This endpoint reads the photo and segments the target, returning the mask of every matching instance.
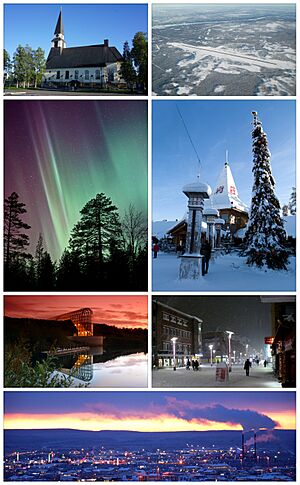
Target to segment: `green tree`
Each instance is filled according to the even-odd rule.
[[[14,74],[16,79],[17,87],[21,84],[23,88],[28,87],[33,80],[35,76],[34,59],[34,52],[29,45],[23,46],[19,45],[17,48],[13,58]]]
[[[133,66],[133,62],[130,49],[128,42],[127,40],[124,44],[123,49],[123,59],[121,64],[121,68],[120,72],[121,76],[130,88],[132,89],[137,77],[136,72]]]
[[[16,259],[18,257],[27,256],[26,249],[29,244],[29,236],[23,231],[29,230],[31,226],[30,226],[22,220],[22,216],[27,212],[25,204],[19,201],[19,195],[14,191],[9,197],[5,199],[4,208],[4,259],[7,271],[9,271],[12,259]]]
[[[263,130],[261,122],[258,120],[257,113],[253,112],[253,128],[252,132],[253,172],[254,178],[250,216],[247,230],[245,236],[245,245],[248,265],[255,265],[261,268],[266,267],[272,269],[286,269],[288,258],[287,250],[284,247],[285,237],[285,233],[283,225],[283,221],[280,214],[280,205],[275,193],[275,182],[272,175],[267,137]]]
[[[39,47],[34,51],[33,58],[34,69],[35,73],[35,77],[34,86],[36,87],[41,84],[42,80],[43,74],[45,71],[46,63],[45,54],[44,50]]]
[[[11,68],[12,66],[10,57],[8,52],[4,49],[3,54],[4,73],[4,85],[10,77],[11,75]]]
[[[134,37],[132,42],[133,46],[131,53],[137,72],[138,82],[143,89],[147,91],[148,75],[148,42],[145,33],[141,32],[137,32]]]

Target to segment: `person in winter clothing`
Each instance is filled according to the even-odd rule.
[[[245,362],[244,367],[245,372],[246,370],[246,376],[249,376],[249,371],[251,367],[251,363],[249,359],[248,358]]]
[[[157,254],[159,250],[159,246],[156,242],[153,246],[154,259],[158,258],[157,257]]]
[[[203,276],[208,273],[209,263],[211,257],[212,247],[209,241],[205,240],[202,244],[200,253],[202,256],[202,276]]]

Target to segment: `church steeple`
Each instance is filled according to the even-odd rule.
[[[60,34],[64,35],[64,30],[62,18],[62,10],[61,8],[60,12],[56,27],[54,34]]]
[[[66,43],[64,39],[64,28],[62,18],[62,10],[61,8],[59,15],[54,34],[54,38],[52,39],[52,43],[51,47],[53,48],[57,48],[60,50],[60,54],[65,47],[66,47]]]

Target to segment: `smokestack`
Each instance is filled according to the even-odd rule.
[[[242,464],[244,460],[244,446],[245,448],[244,441],[244,431],[242,431]]]
[[[257,460],[257,438],[256,431],[254,431],[254,448],[255,460]]]
[[[104,39],[104,46],[108,47],[109,45],[109,40],[108,39]]]

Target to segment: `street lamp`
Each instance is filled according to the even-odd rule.
[[[213,345],[211,345],[213,344],[209,345],[210,352],[210,356],[211,366],[213,365]]]
[[[173,347],[173,370],[176,371],[176,343],[178,339],[178,337],[175,337],[171,338],[171,339]]]
[[[226,331],[226,332],[228,336],[228,348],[229,366],[228,371],[231,372],[231,338],[234,333],[235,332],[230,331]]]
[[[234,365],[236,361],[236,350],[233,350],[233,351]]]
[[[249,344],[246,344],[246,358],[248,358],[248,350]]]

